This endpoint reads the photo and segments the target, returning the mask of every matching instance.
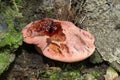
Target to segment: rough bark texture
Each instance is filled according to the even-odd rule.
[[[119,0],[86,0],[85,7],[84,5],[85,16],[84,16],[85,18],[83,22],[83,25],[87,26],[87,30],[88,30],[92,33],[93,33],[96,39],[95,44],[97,49],[103,60],[108,62],[119,71],[120,71],[120,67],[119,69],[120,63],[120,4]],[[100,61],[95,61],[98,62]]]

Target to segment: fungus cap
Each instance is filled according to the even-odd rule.
[[[95,49],[94,42],[94,36],[90,33],[84,30],[80,29],[77,27],[71,22],[65,21],[61,21],[48,18],[47,19],[39,20],[38,20],[34,22],[29,23],[25,28],[24,27],[22,31],[24,42],[25,42],[29,44],[34,44],[37,51],[40,53],[41,53],[41,50],[43,55],[51,59],[64,62],[75,62],[83,60],[87,58],[91,55],[92,55]]]

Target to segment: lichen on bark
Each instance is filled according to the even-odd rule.
[[[111,1],[107,0],[86,0],[85,6],[84,9],[86,19],[84,19],[83,24],[83,25],[87,26],[86,29],[90,31],[90,32],[94,34],[96,42],[95,40],[95,43],[96,47],[103,60],[108,62],[110,64],[116,69],[120,72],[120,68],[118,68],[118,64],[120,67],[120,29],[115,27],[118,27],[120,20],[120,2],[117,0],[109,0]]]

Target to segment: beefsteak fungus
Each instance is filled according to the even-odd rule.
[[[83,60],[87,58],[94,52],[95,48],[94,43],[94,39],[93,35],[88,32],[84,30],[80,29],[77,27],[71,22],[65,21],[61,21],[48,18],[42,20],[38,20],[30,23],[24,28],[23,28],[22,32],[24,41],[25,42],[29,44],[34,44],[36,49],[39,53],[41,53],[45,56],[51,59],[64,62],[75,62]]]

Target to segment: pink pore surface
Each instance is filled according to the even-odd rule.
[[[41,53],[42,50],[43,55],[51,59],[52,59],[64,62],[74,62],[83,60],[90,56],[94,51],[95,50],[94,41],[95,41],[93,35],[88,32],[84,30],[80,29],[73,24],[73,23],[66,21],[62,21],[51,19],[42,19],[44,20],[40,20],[33,22],[32,22],[25,27],[22,31],[23,34],[24,42],[31,44],[34,44],[36,47],[37,51]]]

